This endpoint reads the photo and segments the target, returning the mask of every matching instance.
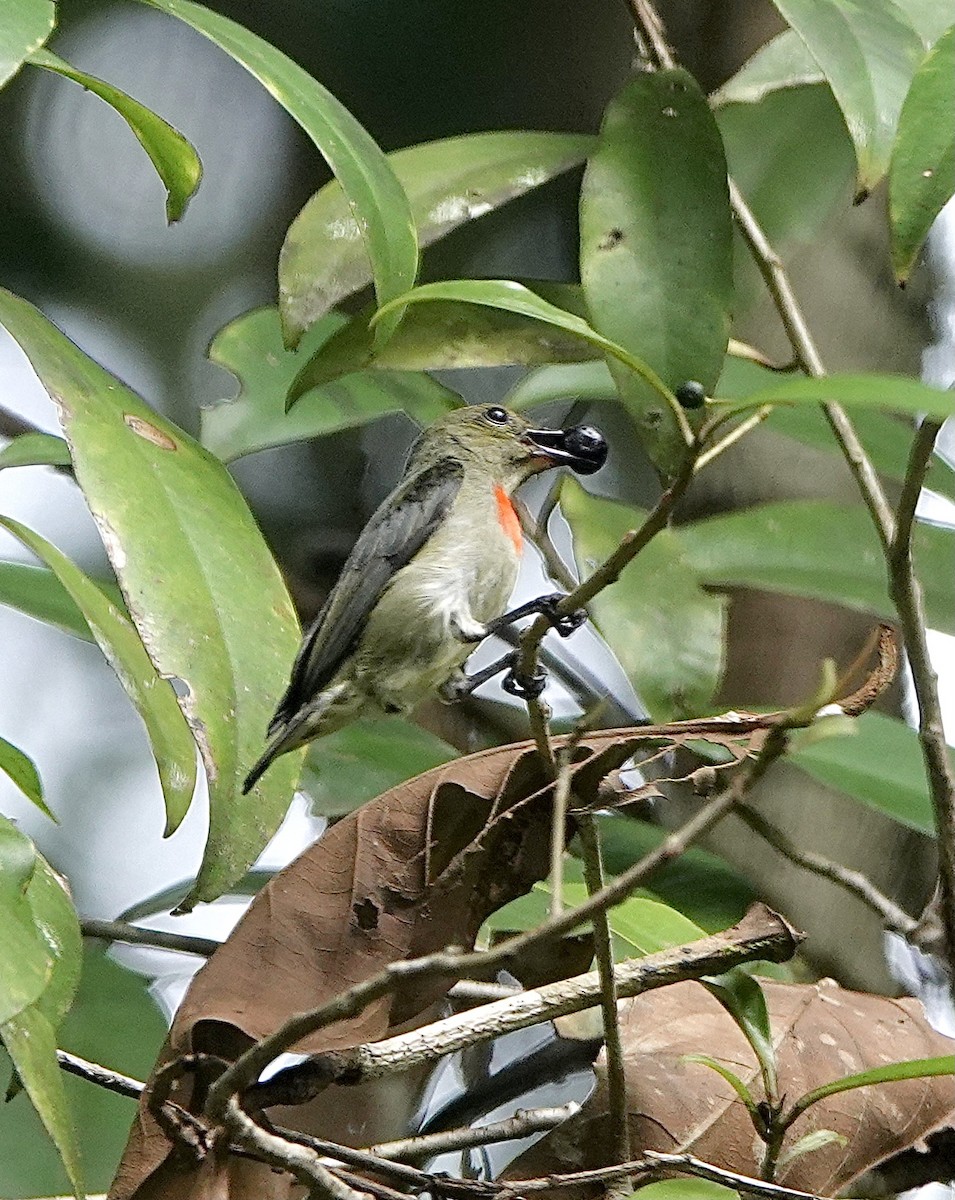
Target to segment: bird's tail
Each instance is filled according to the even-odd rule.
[[[242,788],[242,795],[247,794],[265,773],[276,758],[300,745],[301,741],[297,737],[298,725],[283,724],[274,731],[263,752],[251,769],[245,779]]]

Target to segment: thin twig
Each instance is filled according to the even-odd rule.
[[[898,613],[919,709],[919,738],[935,815],[939,866],[940,896],[940,914],[949,963],[955,977],[955,774],[948,753],[935,673],[928,650],[923,590],[914,570],[912,546],[915,506],[927,471],[939,426],[937,422],[925,420],[921,425],[912,445],[898,513],[897,526],[888,557],[891,595]]]
[[[789,1188],[719,1168],[686,1154],[646,1151],[646,1157],[649,1161],[674,1170],[682,1174],[687,1174],[709,1180],[738,1190],[742,1193],[764,1197],[768,1200],[821,1200],[817,1195]]]
[[[549,910],[551,917],[558,916],[563,910],[563,866],[566,836],[566,827],[571,788],[572,764],[573,754],[569,744],[561,748],[558,757],[558,773],[554,789],[551,822],[550,855],[550,884],[551,892]]]
[[[756,833],[794,864],[814,874],[829,880],[857,897],[881,918],[886,928],[907,937],[915,930],[917,922],[892,901],[881,893],[865,875],[814,853],[800,849],[781,831],[748,805],[740,804],[736,811],[738,816]]]
[[[513,1117],[483,1125],[414,1136],[369,1147],[367,1153],[386,1160],[431,1157],[440,1153],[451,1152],[521,1138],[557,1127],[579,1110],[580,1105],[574,1101],[561,1106],[518,1110]]]
[[[112,1092],[133,1099],[139,1099],[146,1086],[140,1081],[67,1052],[57,1049],[56,1054],[58,1064],[62,1070]]]
[[[431,1023],[425,1027],[346,1050],[317,1055],[298,1066],[288,1068],[247,1093],[246,1100],[258,1106],[307,1102],[333,1082],[356,1084],[400,1073],[466,1048],[542,1022],[588,1009],[600,1001],[604,986],[599,972],[591,972],[523,992],[519,995]],[[790,957],[796,948],[797,936],[779,916],[757,903],[736,927],[682,946],[616,964],[613,975],[619,997],[630,997],[684,980],[725,972],[740,963],[763,957],[777,960]]]
[[[607,1068],[608,1102],[612,1130],[611,1137],[617,1162],[627,1162],[632,1156],[628,1117],[627,1086],[618,1016],[618,991],[616,986],[612,938],[607,912],[603,911],[592,919],[595,954],[601,981],[601,1006]],[[601,848],[596,820],[591,813],[580,813],[577,818],[586,886],[591,896],[599,893],[605,885]],[[618,1182],[628,1195],[633,1189],[632,1180],[624,1175]]]
[[[221,944],[215,940],[165,931],[146,929],[126,922],[81,918],[80,927],[83,936],[114,942],[120,942],[182,952],[204,957],[210,957]]]

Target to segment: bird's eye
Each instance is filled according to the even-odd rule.
[[[486,409],[484,414],[487,420],[495,424],[504,425],[508,422],[509,416],[506,410],[500,407],[491,407]]]

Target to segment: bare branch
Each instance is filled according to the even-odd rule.
[[[214,940],[166,931],[146,929],[126,922],[81,918],[80,927],[83,936],[114,942],[120,942],[182,952],[205,957],[211,956],[221,943]]]
[[[577,1112],[580,1107],[575,1101],[561,1106],[518,1110],[513,1117],[484,1125],[415,1136],[369,1147],[367,1153],[388,1160],[429,1157],[441,1153],[466,1149],[525,1137],[530,1134],[555,1128]]]
[[[142,1082],[67,1052],[58,1049],[56,1052],[58,1064],[62,1070],[112,1092],[133,1099],[138,1099],[143,1093],[145,1086]]]

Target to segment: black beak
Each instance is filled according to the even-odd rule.
[[[528,430],[525,436],[534,445],[543,451],[542,457],[548,457],[555,465],[566,464],[578,474],[589,475],[598,472],[606,461],[608,451],[606,442],[600,431],[591,426],[578,425],[566,430],[536,429]]]

